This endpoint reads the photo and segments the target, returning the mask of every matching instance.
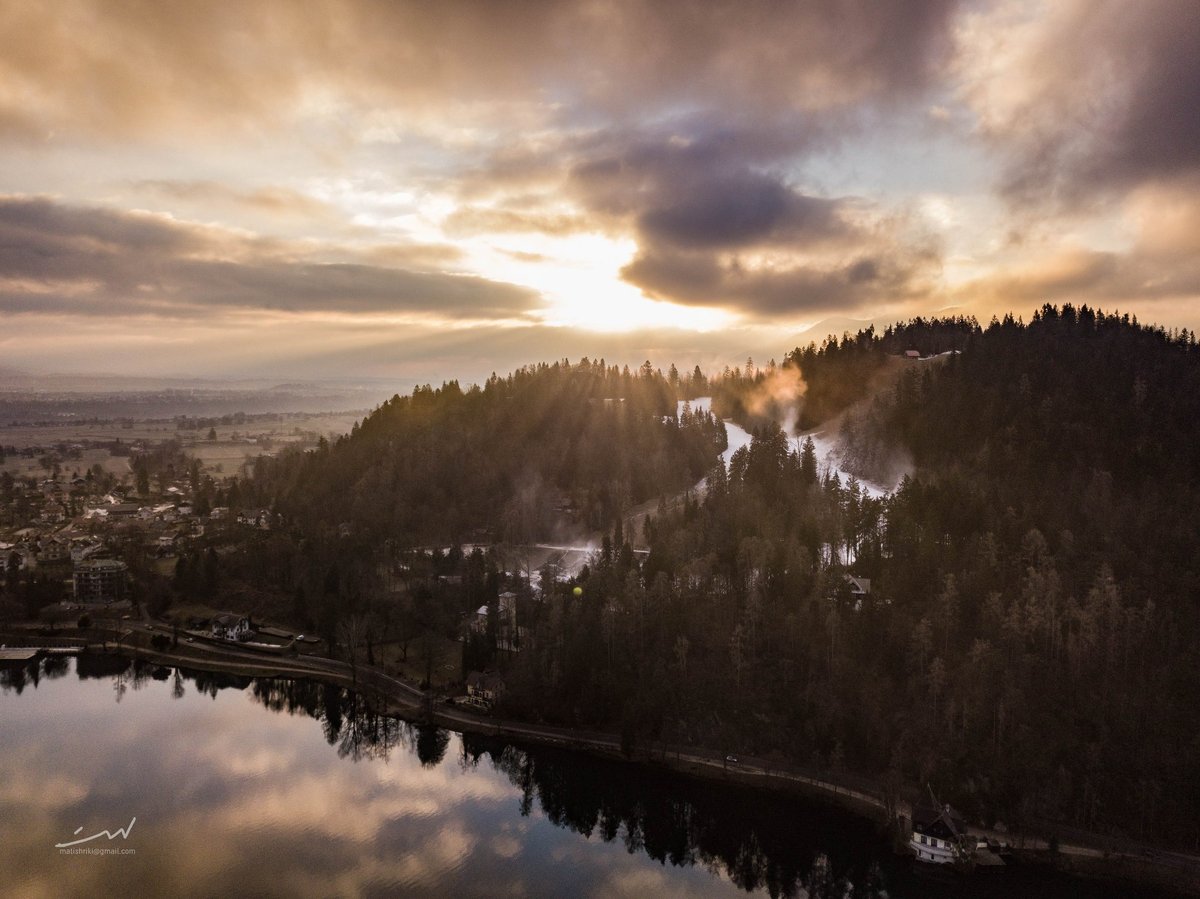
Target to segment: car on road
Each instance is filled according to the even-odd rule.
[[[185,638],[185,641],[191,643],[195,642],[195,638],[190,636],[189,636]]]
[[[726,755],[725,760],[726,763],[737,764],[739,760],[737,756],[733,755]]]

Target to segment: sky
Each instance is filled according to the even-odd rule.
[[[216,0],[202,4],[141,0],[0,0],[0,360],[0,369],[202,377],[476,379],[529,362],[590,356],[617,362],[718,366],[753,355],[760,362],[854,320],[887,322],[949,310],[986,320],[1009,311],[1026,318],[1044,302],[1085,304],[1171,327],[1200,327],[1200,7],[1198,0],[930,0],[443,2],[392,0]]]

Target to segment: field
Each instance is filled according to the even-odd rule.
[[[284,415],[249,416],[239,423],[215,425],[216,439],[210,441],[208,429],[182,429],[171,420],[0,426],[0,445],[19,450],[34,447],[49,449],[58,444],[84,444],[97,442],[156,443],[172,439],[178,440],[185,452],[200,459],[205,472],[217,477],[237,475],[246,461],[262,454],[273,454],[289,446],[313,446],[320,437],[332,438],[348,432],[361,415],[353,413],[295,413]],[[60,463],[64,473],[82,472],[98,463],[120,477],[130,472],[127,456],[112,457],[106,449],[90,448],[82,451],[80,459],[65,459]],[[0,469],[16,476],[41,476],[48,472],[40,461],[44,453],[32,456],[8,455],[0,464]]]

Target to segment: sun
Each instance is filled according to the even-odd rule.
[[[697,307],[655,300],[621,278],[620,273],[637,252],[634,240],[597,234],[577,234],[563,237],[536,235],[524,236],[518,241],[491,242],[469,250],[476,271],[485,277],[526,286],[541,293],[547,305],[540,314],[544,324],[604,332],[622,332],[645,329],[664,328],[710,332],[731,326],[735,317],[724,309]]]

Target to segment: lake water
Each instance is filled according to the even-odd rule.
[[[373,715],[348,691],[305,681],[255,679],[163,668],[111,657],[39,661],[0,672],[0,895],[22,897],[101,896],[729,896],[754,894],[820,897],[1015,896],[1128,896],[1131,892],[1007,871],[999,880],[931,881],[915,875],[912,862],[893,857],[869,823],[825,803],[758,793],[663,774],[652,769],[429,728]],[[55,846],[104,832],[112,833],[73,847],[134,851],[119,855],[64,854]]]

